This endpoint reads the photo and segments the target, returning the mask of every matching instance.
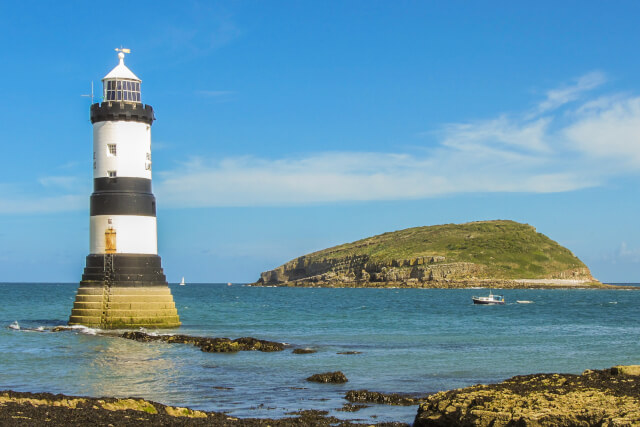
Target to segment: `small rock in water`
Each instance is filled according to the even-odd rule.
[[[370,405],[360,404],[356,404],[346,403],[348,404],[344,404],[342,408],[338,409],[337,410],[337,411],[346,412],[356,412],[364,408],[370,407],[368,406]]]
[[[293,354],[310,354],[318,352],[316,351],[318,350],[307,348],[298,348],[293,350]]]
[[[337,354],[346,355],[351,355],[360,354],[363,352],[355,351],[347,351],[343,352],[337,352]]]
[[[329,372],[325,373],[315,374],[305,379],[310,382],[329,383],[344,383],[349,381],[344,374],[338,370],[334,372]]]

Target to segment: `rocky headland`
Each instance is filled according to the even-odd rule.
[[[511,221],[498,220],[419,227],[387,233],[305,255],[290,261],[274,269],[261,273],[260,279],[252,285],[262,286],[380,287],[455,288],[483,287],[506,288],[589,287],[607,287],[594,278],[585,264],[567,249],[539,232],[532,226]]]

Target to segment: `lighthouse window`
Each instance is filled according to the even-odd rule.
[[[124,80],[111,80],[106,82],[106,91],[105,95],[107,101],[119,101],[140,102],[140,84],[139,82]]]
[[[107,171],[108,175],[108,177],[113,178],[117,176],[115,170],[109,170],[111,171]]]
[[[108,150],[108,155],[111,156],[116,156],[117,153],[116,148],[116,144],[107,144]]]

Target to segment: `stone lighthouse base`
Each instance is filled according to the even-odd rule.
[[[160,265],[160,257],[153,255],[107,254],[105,255],[89,255],[83,278],[80,284],[69,320],[69,325],[81,325],[106,329],[120,329],[146,327],[159,328],[175,328],[181,325],[173,298]]]

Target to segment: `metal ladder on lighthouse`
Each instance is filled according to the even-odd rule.
[[[104,270],[103,291],[102,304],[101,325],[106,325],[107,321],[107,313],[110,307],[111,293],[111,287],[115,280],[114,257],[114,253],[104,253]]]

